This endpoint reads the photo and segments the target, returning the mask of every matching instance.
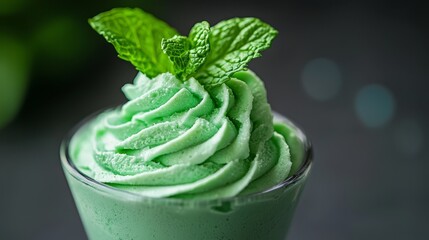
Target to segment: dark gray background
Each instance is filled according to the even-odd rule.
[[[212,24],[224,19],[236,16],[256,16],[271,24],[281,32],[271,48],[263,53],[263,57],[253,61],[250,66],[265,82],[272,108],[290,118],[301,126],[314,144],[315,164],[295,216],[288,239],[428,239],[429,189],[427,184],[428,154],[428,60],[428,27],[425,22],[428,8],[427,4],[410,1],[397,2],[387,1],[265,1],[258,4],[234,1],[190,1],[183,3],[176,1],[161,1],[156,4],[127,1],[144,7],[185,34],[196,21],[207,20]],[[74,80],[60,83],[39,81],[31,85],[23,107],[15,121],[0,131],[0,239],[86,239],[61,169],[58,152],[61,139],[78,121],[98,109],[125,102],[119,87],[131,81],[136,73],[131,65],[117,58],[112,47],[94,32],[91,38],[100,48],[90,65],[79,72],[64,72],[64,76]],[[376,84],[385,91],[370,96],[369,104],[362,106],[364,119],[385,119],[375,127],[368,126],[355,109],[362,89],[371,84]],[[303,82],[308,73],[311,83],[323,82],[315,90],[317,94],[331,93],[328,99],[318,100],[305,89]],[[91,12],[87,11],[86,18],[117,5],[110,3]],[[330,72],[316,67],[321,58],[329,62]],[[389,106],[393,106],[391,115],[382,115]]]

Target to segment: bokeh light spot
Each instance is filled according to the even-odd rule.
[[[397,149],[401,152],[407,155],[416,155],[422,150],[424,142],[424,138],[423,129],[421,125],[417,121],[413,119],[405,119],[400,122],[395,128],[394,135],[395,144]]]
[[[390,121],[394,114],[395,108],[395,103],[394,98],[392,94],[388,89],[383,86],[375,84],[371,84],[364,87],[358,92],[355,102],[355,106],[357,114],[359,118],[366,126],[371,127],[380,127],[384,125]]]
[[[316,100],[322,101],[330,99],[336,96],[339,91],[341,87],[341,76],[339,68],[337,64],[330,60],[325,58],[319,58],[309,61],[304,67],[301,77],[303,86],[306,93],[311,97]]]

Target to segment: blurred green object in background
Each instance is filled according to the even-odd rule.
[[[25,7],[27,0],[0,0],[0,16],[13,14]]]
[[[50,80],[61,81],[63,76],[69,72],[74,71],[82,65],[82,61],[86,60],[88,54],[93,52],[91,45],[91,41],[88,40],[88,32],[92,33],[85,18],[80,19],[77,17],[63,15],[61,16],[52,16],[38,24],[35,28],[34,36],[31,40],[35,55],[37,55],[37,60],[36,58],[34,64],[35,70],[50,78],[44,78],[44,80]]]
[[[30,54],[24,42],[9,35],[5,35],[1,34],[0,37],[0,128],[6,125],[17,113],[23,101],[29,80],[30,66]]]

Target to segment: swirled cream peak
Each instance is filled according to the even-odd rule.
[[[269,188],[287,179],[291,165],[289,149],[283,136],[273,130],[273,116],[267,100],[264,86],[260,79],[251,71],[237,73],[228,81],[218,86],[206,89],[194,77],[183,83],[170,73],[161,74],[151,80],[139,72],[133,84],[126,84],[122,90],[129,101],[119,108],[107,111],[101,114],[79,131],[72,140],[71,155],[74,162],[81,171],[98,181],[149,197],[182,197],[210,199],[235,196],[241,194],[261,191]]]

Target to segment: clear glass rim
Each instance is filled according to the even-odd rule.
[[[143,196],[138,194],[121,189],[99,182],[80,171],[74,164],[69,155],[69,147],[71,139],[78,130],[96,116],[102,112],[112,108],[108,108],[103,110],[95,112],[82,120],[74,127],[71,130],[61,142],[60,151],[60,157],[63,168],[66,171],[77,180],[91,187],[125,199],[137,201],[141,201],[156,202],[171,205],[183,205],[190,204],[195,205],[212,206],[227,202],[246,202],[252,199],[259,198],[274,192],[279,189],[291,187],[304,177],[310,169],[313,159],[313,152],[311,143],[307,138],[303,131],[295,124],[287,118],[280,114],[274,112],[275,115],[294,129],[296,135],[303,144],[303,159],[300,166],[295,173],[280,183],[264,191],[245,195],[241,195],[225,198],[203,200],[168,198],[156,198]]]

